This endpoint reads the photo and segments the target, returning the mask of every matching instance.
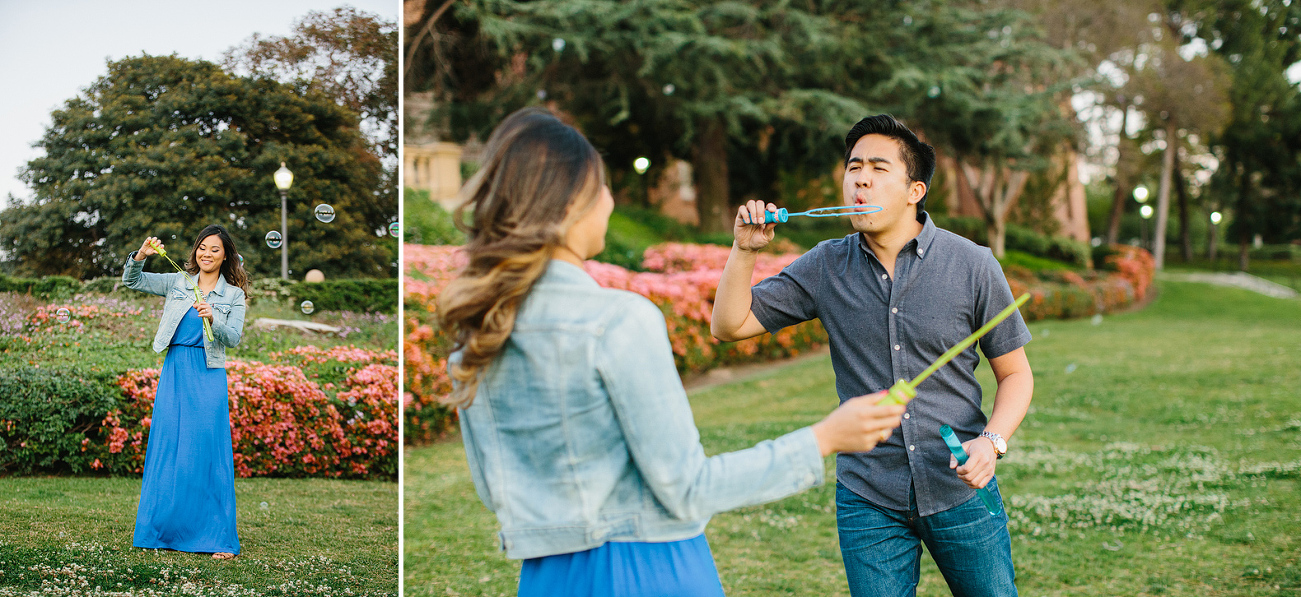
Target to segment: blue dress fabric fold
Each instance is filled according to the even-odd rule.
[[[181,321],[172,340],[161,371],[152,416],[133,543],[134,547],[201,553],[240,553],[235,521],[234,470],[226,369],[206,367],[202,320],[192,307]]]
[[[522,563],[518,597],[724,597],[723,590],[706,537],[702,534],[691,539],[661,543],[641,542],[608,542],[596,548],[579,552],[526,559]]]

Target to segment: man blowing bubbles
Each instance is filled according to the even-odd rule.
[[[888,389],[896,380],[913,378],[938,357],[1013,302],[1009,286],[990,250],[935,226],[924,209],[935,162],[934,149],[890,115],[878,115],[861,120],[847,133],[842,186],[844,204],[880,206],[880,211],[849,216],[856,233],[821,243],[780,272],[750,288],[756,253],[773,239],[776,223],[763,225],[765,211],[776,211],[776,206],[754,200],[739,208],[734,225],[735,240],[716,295],[711,332],[722,341],[738,341],[817,317],[828,332],[839,401]],[[978,342],[998,382],[992,414],[987,420],[981,409],[982,391],[973,373],[980,359],[973,345],[921,384],[893,436],[870,452],[837,456],[837,519],[841,548],[852,595],[914,595],[919,576],[921,541],[925,543],[955,596],[1003,596],[1016,594],[1006,513],[991,516],[973,490],[985,486],[998,497],[995,468],[1031,403],[1034,379],[1023,348],[1031,336],[1019,313],[1014,313]],[[943,424],[952,426],[970,457],[959,467],[938,433]]]

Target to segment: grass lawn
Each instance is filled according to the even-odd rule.
[[[1018,584],[1024,595],[1186,595],[1301,596],[1301,301],[1272,299],[1236,289],[1161,282],[1159,297],[1143,311],[1108,317],[1096,326],[1090,320],[1037,322],[1030,325],[1036,339],[1026,348],[1037,376],[1035,402],[999,468],[1000,485],[1008,505]],[[405,581],[406,595],[514,595],[519,565],[496,552],[496,520],[476,498],[458,440],[407,451]],[[706,530],[728,595],[847,595],[837,542],[832,483],[785,500],[716,516]],[[694,412],[708,453],[735,450],[814,422],[835,406],[834,377],[826,357],[692,394]],[[925,560],[918,595],[948,595],[947,587],[932,562]],[[986,391],[986,408],[992,407],[993,379],[986,365],[978,370]]]
[[[353,595],[396,596],[398,587],[397,512],[398,488],[396,483],[347,481],[254,478],[236,480],[238,531],[243,554],[232,561],[213,561],[208,555],[132,548],[131,543],[140,488],[140,478],[13,477],[0,479],[0,595],[109,595],[336,596]]]

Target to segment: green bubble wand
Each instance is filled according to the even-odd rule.
[[[190,277],[188,273],[169,257],[160,242],[156,242],[153,246],[157,253],[164,258],[176,268],[178,272],[183,274],[187,282],[190,282],[197,302],[203,302],[203,298],[201,297],[197,281]],[[216,342],[211,328],[211,322],[206,318],[200,318],[203,324],[205,337],[210,342]]]
[[[1026,292],[992,319],[969,336],[949,349],[920,374],[911,381],[899,380],[889,388],[887,395],[877,403],[881,405],[904,405],[916,396],[916,388],[927,378],[973,344],[1007,318],[1030,298],[1030,294]]]

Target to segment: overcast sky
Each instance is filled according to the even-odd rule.
[[[7,205],[7,196],[30,197],[33,192],[17,178],[18,169],[41,152],[31,147],[50,124],[50,114],[106,72],[106,62],[130,56],[175,54],[192,59],[219,60],[224,51],[245,41],[254,33],[287,36],[294,21],[312,10],[329,10],[346,4],[397,22],[401,0],[67,0],[0,0],[0,110],[0,209]]]

